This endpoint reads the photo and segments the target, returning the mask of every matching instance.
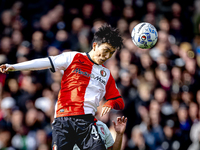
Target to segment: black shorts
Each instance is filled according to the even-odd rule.
[[[98,132],[96,125],[96,119],[91,115],[81,115],[77,116],[73,116],[61,117],[55,118],[53,123],[52,124],[52,149],[55,150],[73,150],[75,143],[79,148],[81,150],[106,150],[104,143],[101,138],[101,137]]]

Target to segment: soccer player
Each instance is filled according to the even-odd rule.
[[[105,146],[107,150],[121,150],[122,141],[124,132],[125,132],[127,120],[127,117],[126,119],[123,115],[123,117],[117,117],[117,122],[112,121],[114,126],[114,128],[116,132],[116,136],[115,141],[114,141],[110,131],[109,130],[106,124],[101,121],[98,120],[96,123],[98,129],[98,133],[99,133],[101,137],[104,142]],[[74,148],[72,149],[75,150],[80,150],[79,147],[75,144]]]
[[[124,132],[125,132],[127,120],[127,117],[126,119],[123,115],[123,117],[117,117],[117,121],[116,122],[112,121],[114,126],[114,128],[116,132],[116,136],[115,140],[113,140],[112,136],[107,126],[103,122],[99,121],[97,121],[97,123],[98,131],[104,141],[105,145],[107,149],[108,150],[121,150],[122,141]]]
[[[54,72],[60,70],[64,70],[64,72],[61,83],[61,87],[55,107],[55,118],[52,124],[53,131],[52,132],[52,148],[62,150],[73,149],[75,142],[81,150],[106,150],[105,146],[98,132],[97,131],[96,120],[94,116],[100,101],[104,98],[107,100],[102,109],[101,116],[105,115],[107,113],[112,109],[121,110],[124,108],[124,102],[117,88],[116,87],[114,79],[108,69],[104,67],[103,63],[107,60],[114,54],[116,50],[120,50],[123,44],[122,39],[117,29],[105,24],[99,28],[99,29],[94,35],[91,51],[89,53],[71,52],[65,52],[60,55],[37,59],[32,60],[16,64],[4,64],[0,66],[0,70],[2,73],[6,73],[10,71],[33,70],[49,69]]]

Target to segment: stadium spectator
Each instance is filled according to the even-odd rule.
[[[138,150],[142,149],[149,150],[149,148],[147,144],[146,145],[145,140],[142,133],[140,128],[139,125],[137,125],[133,127],[131,134],[131,138],[128,142],[127,150]]]
[[[128,119],[125,136],[129,142],[125,144],[124,150],[130,149],[131,137],[131,131],[135,126],[139,125],[143,122],[141,115],[146,112],[150,113],[145,117],[149,120],[148,127],[156,142],[156,147],[160,150],[172,148],[178,150],[187,149],[192,150],[198,148],[199,139],[196,133],[199,121],[200,94],[199,89],[200,65],[199,52],[200,40],[199,35],[200,31],[199,2],[194,0],[189,1],[157,0],[145,1],[147,0],[125,0],[121,1],[107,0],[88,0],[84,1],[76,0],[71,1],[59,0],[24,1],[11,0],[9,1],[0,1],[0,65],[7,63],[12,64],[26,61],[40,57],[55,56],[67,51],[70,52],[76,50],[80,52],[87,52],[91,49],[93,36],[105,22],[120,29],[124,44],[122,48],[128,50],[121,57],[119,52],[115,54],[107,61],[103,64],[111,71],[122,97],[125,101],[125,108],[121,115],[128,114]],[[42,70],[38,71],[26,71],[14,72],[7,74],[0,73],[0,104],[7,98],[13,98],[15,102],[12,109],[0,108],[0,145],[1,149],[17,149],[17,147],[24,146],[24,150],[32,147],[33,150],[46,149],[51,149],[52,135],[52,130],[50,126],[54,118],[54,108],[61,85],[60,81],[63,76],[63,72],[52,73],[48,70]],[[134,26],[143,21],[152,22],[157,29],[159,34],[157,44],[151,49],[141,49],[135,46],[131,38],[131,33]],[[37,137],[30,133],[24,119],[22,123],[20,118],[28,113],[31,108],[37,109],[38,120],[41,124],[41,119],[45,117],[45,123],[41,125],[39,130],[45,131],[46,136],[42,136],[44,142],[41,144],[28,145],[20,143],[23,141],[32,140],[36,143]],[[148,92],[151,97],[148,106],[138,102],[138,93],[140,86],[145,82],[150,86]],[[163,89],[166,93],[167,97],[164,103],[159,106],[154,94],[159,89]],[[137,136],[139,140],[135,139],[137,144],[141,149],[145,149],[144,145],[149,148],[141,131],[141,136]],[[97,119],[103,122],[111,129],[110,115],[106,115]],[[185,120],[182,114],[187,114],[187,121],[180,126],[179,120]],[[46,97],[52,101],[47,105],[43,105]],[[143,111],[136,114],[136,110],[134,110],[136,105]],[[73,23],[76,18],[82,19],[82,23],[77,22]],[[183,130],[185,124],[187,127],[189,121],[191,128]],[[103,106],[99,106],[97,116],[101,111]],[[163,112],[172,112],[164,117]],[[135,120],[136,115],[141,119]],[[77,32],[73,36],[74,28]],[[192,127],[198,124],[194,130]],[[121,66],[126,69],[121,70]],[[157,93],[163,95],[161,91]],[[135,150],[139,148],[135,145]],[[22,127],[18,128],[21,123]],[[162,97],[158,100],[162,101]]]

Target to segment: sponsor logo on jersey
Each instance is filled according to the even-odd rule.
[[[105,77],[106,76],[106,72],[103,70],[100,71],[101,76]]]
[[[77,68],[75,70],[72,71],[73,73],[77,73],[86,76],[86,77],[89,77],[94,79],[105,85],[106,84],[106,81],[101,78],[100,76],[95,76],[94,74],[90,74],[81,70],[81,69]],[[104,76],[106,73],[104,73]],[[104,72],[105,72],[105,71]]]

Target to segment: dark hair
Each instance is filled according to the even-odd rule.
[[[107,43],[112,45],[112,47],[117,48],[115,49],[120,50],[123,44],[123,40],[120,34],[118,29],[117,28],[113,28],[109,25],[107,24],[102,25],[100,28],[99,28],[97,32],[95,32],[94,37],[92,43],[95,42],[99,45],[101,45],[103,43]]]

